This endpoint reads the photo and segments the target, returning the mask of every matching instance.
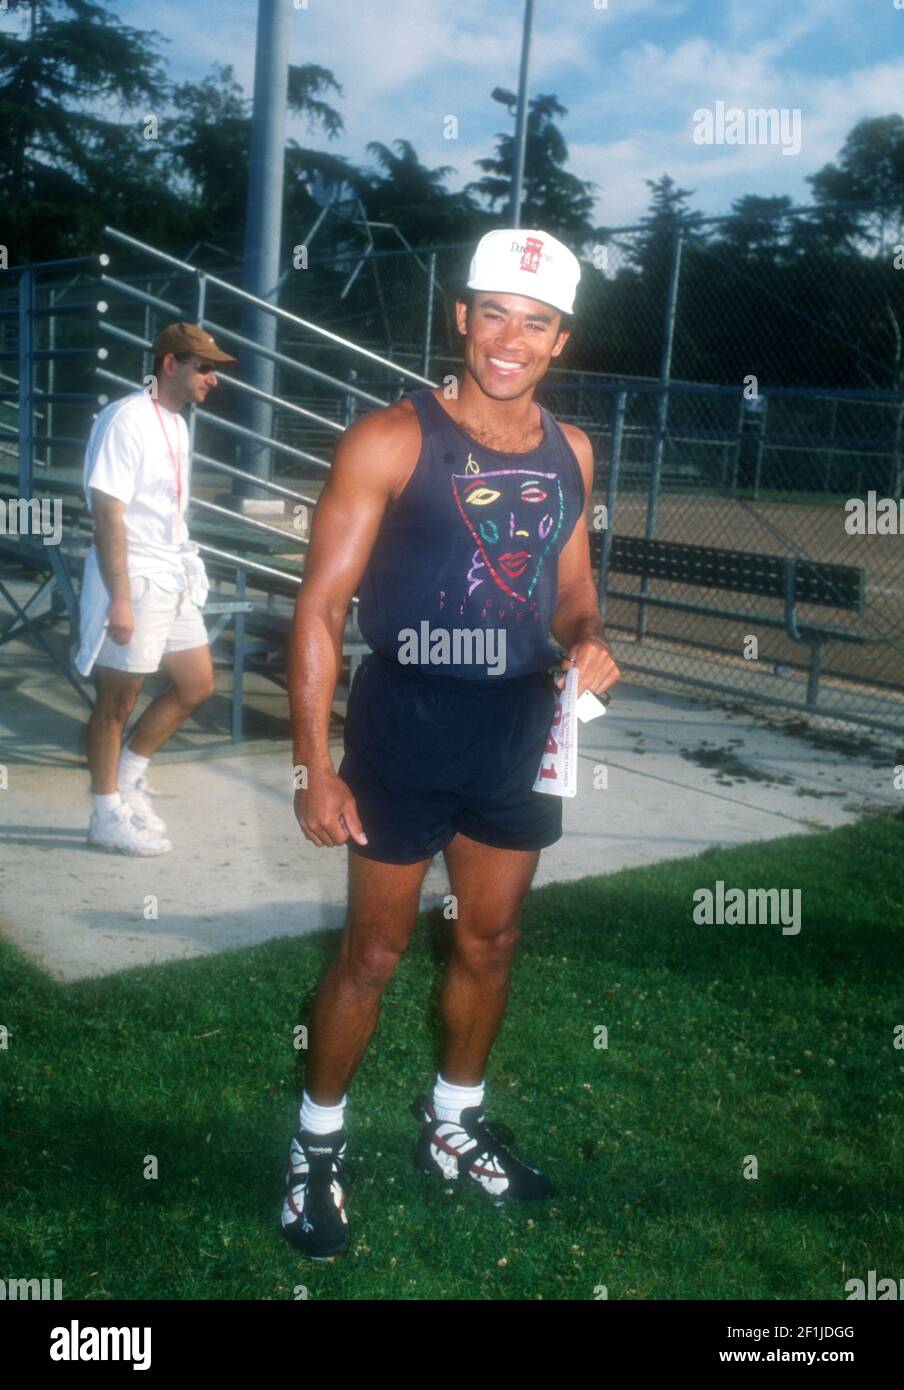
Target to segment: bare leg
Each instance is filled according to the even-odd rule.
[[[215,685],[210,648],[207,645],[172,653],[163,656],[162,665],[172,681],[171,686],[155,698],[143,713],[137,724],[130,740],[130,748],[138,756],[149,757],[161,747],[193,712],[214,693]]]
[[[95,666],[97,696],[87,728],[86,741],[87,760],[91,777],[91,790],[96,794],[111,794],[117,792],[117,772],[121,751],[123,729],[134,707],[144,679],[143,675],[123,672],[113,668]]]
[[[339,1104],[363,1056],[378,1021],[381,996],[407,946],[417,916],[423,879],[432,860],[427,858],[412,865],[382,864],[348,851],[349,906],[338,957],[323,976],[315,997],[310,1030],[310,1047],[306,1068],[305,1089],[315,1104],[330,1106]]]
[[[537,867],[540,851],[508,851],[486,846],[458,833],[444,851],[458,913],[454,926],[454,949],[445,974],[440,1000],[444,1034],[441,1076],[453,1085],[476,1086],[484,1077],[486,1063],[505,1010],[511,968],[519,936],[519,910]]]

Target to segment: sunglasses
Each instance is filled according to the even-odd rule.
[[[199,374],[205,375],[217,370],[216,364],[205,362],[197,363],[192,361],[190,357],[176,354],[177,360],[184,365],[192,365]]]

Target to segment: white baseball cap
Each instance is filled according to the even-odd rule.
[[[576,288],[581,276],[580,264],[576,257],[563,243],[542,230],[516,228],[494,230],[484,235],[478,243],[471,260],[467,282],[470,289],[522,295],[546,303],[565,314],[572,314]]]

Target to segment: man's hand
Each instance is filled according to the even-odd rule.
[[[608,643],[603,638],[589,638],[574,644],[561,664],[562,675],[556,675],[556,685],[560,689],[564,686],[567,672],[573,664],[579,671],[577,698],[587,690],[596,695],[600,695],[620,678],[621,673],[614,660]]]
[[[124,645],[128,643],[134,631],[134,617],[130,598],[111,601],[108,611],[108,633],[112,641],[120,645]]]
[[[331,770],[311,773],[311,783],[308,788],[295,791],[294,812],[299,825],[306,838],[318,847],[335,847],[345,843],[350,837],[365,846],[368,842],[357,812],[355,799],[348,785]]]

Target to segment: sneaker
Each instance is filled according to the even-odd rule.
[[[145,828],[159,836],[164,836],[166,832],[166,826],[163,820],[154,812],[149,799],[150,790],[146,779],[142,777],[130,787],[118,789],[123,802],[127,804],[135,819],[139,820]]]
[[[445,1182],[456,1181],[466,1175],[487,1194],[497,1207],[509,1199],[540,1200],[552,1195],[553,1184],[540,1170],[526,1165],[511,1152],[510,1146],[514,1140],[513,1132],[503,1123],[487,1122],[480,1106],[462,1109],[460,1123],[438,1119],[431,1100],[422,1095],[412,1104],[411,1113],[424,1122],[414,1153],[414,1165],[424,1172],[438,1174]]]
[[[127,804],[123,801],[120,805],[104,813],[92,811],[87,838],[88,844],[95,848],[137,856],[155,856],[171,851],[173,847],[170,841],[138,822]]]
[[[334,1133],[318,1135],[306,1130],[299,1131],[291,1140],[286,1177],[286,1191],[280,1219],[281,1228],[288,1239],[300,1252],[313,1259],[330,1260],[346,1253],[348,1245],[348,1224],[344,1201],[353,1177],[345,1164],[346,1135],[344,1128]]]

